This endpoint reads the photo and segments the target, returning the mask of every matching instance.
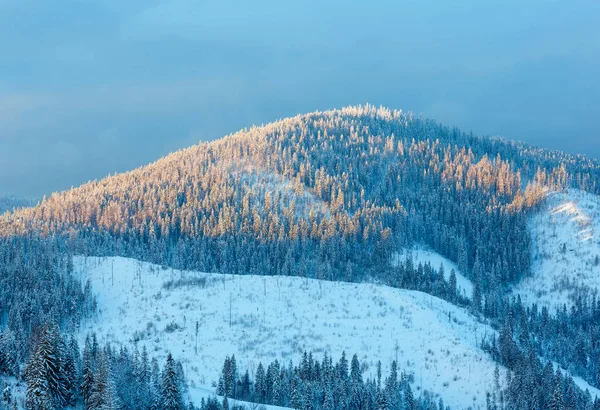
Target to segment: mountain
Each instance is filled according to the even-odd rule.
[[[569,184],[595,191],[600,167],[593,161],[496,139],[475,137],[410,114],[367,106],[308,114],[241,131],[217,141],[182,150],[132,172],[116,175],[50,196],[35,207],[2,217],[0,231],[5,235],[28,233],[68,236],[78,253],[130,256],[179,268],[236,273],[285,274],[351,280],[380,275],[380,267],[387,265],[394,248],[420,242],[456,262],[463,271],[470,274],[474,267],[484,290],[517,280],[529,270],[529,239],[525,215],[544,198],[544,189]]]
[[[595,297],[595,222],[600,184],[600,164],[594,160],[495,138],[474,136],[410,114],[367,105],[302,115],[243,130],[210,143],[203,143],[167,156],[147,166],[51,195],[35,206],[0,215],[0,256],[3,263],[0,317],[0,374],[18,377],[25,362],[29,401],[48,400],[58,407],[81,397],[86,404],[100,400],[107,406],[169,400],[178,407],[186,387],[216,381],[214,386],[199,386],[235,399],[307,409],[428,408],[440,397],[455,407],[562,408],[588,409],[600,401],[585,390],[600,387],[600,301]],[[82,368],[85,389],[46,388],[46,397],[35,392],[42,365],[55,359],[70,387]],[[261,371],[242,374],[253,360],[265,361],[271,382],[286,383],[290,396],[271,397]],[[299,352],[338,354],[344,349],[356,350],[349,376],[344,354],[334,366],[330,356],[317,365]],[[193,328],[209,353],[194,370],[190,330],[194,321],[206,326]],[[402,362],[392,361],[389,342],[397,335],[405,339]],[[202,410],[226,407],[211,401],[202,403]],[[298,367],[267,361],[294,359]],[[65,349],[67,334],[81,338]],[[272,293],[284,284],[283,302]],[[229,354],[238,356],[240,369],[233,365]],[[470,400],[466,394],[469,386],[476,390]],[[164,363],[162,382],[157,359]],[[138,344],[148,349],[140,359]],[[377,366],[390,372],[384,380]],[[412,400],[417,385],[419,405]],[[555,302],[569,302],[558,309]]]

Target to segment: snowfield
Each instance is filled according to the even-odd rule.
[[[531,218],[529,222],[532,240],[532,276],[524,279],[514,288],[514,293],[520,295],[524,302],[535,302],[547,305],[552,312],[564,304],[571,306],[577,294],[583,292],[589,295],[597,293],[600,288],[600,197],[577,190],[570,190],[566,193],[551,193],[543,209]]]
[[[410,257],[413,259],[414,266],[416,266],[420,263],[424,264],[429,263],[435,270],[439,270],[440,266],[444,266],[444,275],[447,282],[453,269],[455,271],[457,282],[457,287],[460,294],[469,299],[472,297],[473,289],[473,285],[471,281],[465,277],[456,264],[450,260],[435,252],[422,248],[416,247],[412,249],[406,249],[394,254],[392,264],[395,266]]]
[[[82,341],[88,331],[96,331],[100,340],[118,344],[137,341],[163,364],[168,351],[182,361],[194,398],[213,390],[226,356],[235,354],[240,371],[250,370],[251,376],[261,360],[265,364],[277,359],[286,363],[291,359],[298,364],[303,351],[314,351],[320,360],[325,351],[337,360],[344,350],[349,357],[356,352],[369,375],[375,374],[377,360],[381,359],[385,374],[392,360],[397,358],[400,368],[414,374],[414,391],[425,389],[440,395],[453,408],[485,408],[485,392],[492,389],[495,364],[492,359],[478,348],[481,338],[494,332],[491,328],[479,322],[468,312],[442,300],[420,292],[395,289],[385,286],[321,281],[290,277],[237,276],[172,270],[126,258],[107,258],[75,257],[75,273],[84,280],[89,279],[98,297],[100,314],[83,325]],[[196,342],[196,322],[199,330]]]

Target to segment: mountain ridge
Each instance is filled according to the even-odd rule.
[[[287,264],[322,266],[321,277],[341,276],[340,272],[387,263],[392,247],[422,242],[459,264],[464,273],[472,271],[477,259],[487,264],[484,270],[501,269],[503,264],[510,273],[499,281],[514,280],[528,270],[526,257],[517,258],[509,248],[498,254],[486,242],[497,243],[499,239],[484,225],[488,222],[506,238],[527,236],[522,227],[526,213],[544,199],[544,186],[564,186],[570,183],[596,190],[596,177],[588,171],[599,168],[595,162],[499,139],[473,136],[409,113],[366,105],[299,115],[257,127],[246,128],[215,141],[202,143],[170,154],[147,165],[52,195],[33,208],[25,209],[0,218],[0,234],[53,234],[80,238],[79,252],[87,248],[81,242],[91,241],[94,248],[106,248],[105,254],[132,256],[176,267],[233,273],[249,272],[256,260],[249,258],[239,266],[226,266],[225,260],[236,259],[242,245],[222,248],[218,240],[256,242],[256,253],[271,253],[272,247],[291,241],[322,249],[318,264],[304,259],[307,250],[287,245],[277,259],[289,259]],[[201,237],[203,260],[188,266],[190,247],[195,247]],[[281,262],[271,270],[259,265],[256,271],[276,272],[290,269]],[[334,236],[343,236],[346,245],[337,243]],[[344,249],[348,242],[360,244],[353,249]],[[525,239],[519,239],[524,249],[528,246]],[[342,256],[332,256],[332,248]],[[343,266],[346,259],[354,266]],[[430,202],[441,201],[441,207]]]

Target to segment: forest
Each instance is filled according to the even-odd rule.
[[[500,336],[482,341],[482,347],[511,371],[509,386],[489,392],[489,409],[597,409],[598,403],[540,357],[551,360],[596,387],[600,387],[600,300],[583,296],[574,308],[553,314],[535,305],[527,306],[507,293],[513,284],[530,274],[530,239],[526,220],[543,204],[547,193],[574,188],[600,194],[600,164],[593,160],[494,138],[474,136],[413,115],[367,105],[303,115],[240,131],[222,139],[179,151],[144,167],[49,196],[33,206],[0,215],[0,373],[27,382],[27,408],[55,409],[81,402],[87,409],[114,408],[139,409],[228,408],[229,403],[210,400],[192,405],[182,402],[183,374],[174,357],[162,369],[134,346],[118,351],[88,340],[81,358],[73,338],[81,322],[98,314],[92,288],[72,276],[72,255],[125,256],[176,268],[235,274],[286,275],[346,282],[374,282],[428,293],[465,308],[497,328]],[[411,390],[411,374],[396,373],[363,380],[358,360],[342,357],[335,365],[329,356],[319,362],[308,354],[300,365],[270,363],[255,375],[237,374],[234,357],[227,359],[218,389],[229,398],[303,409],[442,409],[446,407],[426,392],[416,396]],[[414,266],[408,259],[393,267],[390,262],[396,251],[416,245],[425,246],[454,261],[475,285],[468,299],[456,293],[456,279],[445,282],[443,272],[427,264]],[[0,407],[15,408],[9,390]]]

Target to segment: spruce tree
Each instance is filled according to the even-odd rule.
[[[95,381],[93,365],[92,361],[91,346],[89,337],[86,337],[84,348],[83,357],[82,379],[80,388],[84,404],[87,410],[91,405],[91,399],[93,391],[95,385]]]
[[[260,403],[264,403],[265,399],[266,389],[266,376],[264,368],[262,364],[263,363],[259,363],[256,374],[255,386],[256,400]]]
[[[185,407],[181,392],[180,380],[178,380],[175,361],[169,352],[162,374],[160,396],[160,410],[183,410]]]
[[[47,408],[63,407],[67,404],[64,374],[62,368],[60,347],[62,342],[60,335],[55,327],[47,325],[42,328],[40,338],[30,361],[25,371],[28,388],[28,406]]]

